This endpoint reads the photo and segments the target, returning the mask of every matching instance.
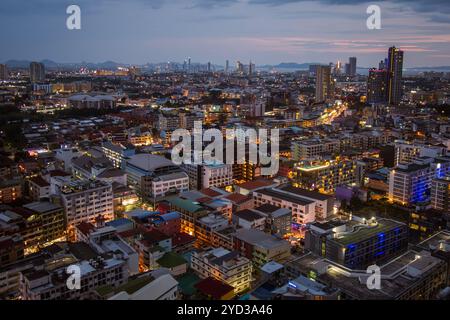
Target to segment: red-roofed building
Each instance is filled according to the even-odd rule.
[[[195,285],[195,287],[199,292],[203,296],[209,300],[231,300],[234,296],[234,287],[231,286],[225,283],[210,277],[202,280]]]
[[[254,202],[252,197],[248,195],[244,195],[237,193],[233,193],[223,198],[229,200],[232,204],[232,208],[234,213],[235,212],[247,209],[253,209],[254,207]]]
[[[210,188],[204,188],[206,189],[201,189],[200,192],[207,196],[208,196],[212,198],[218,197],[222,195],[222,194]]]
[[[96,230],[96,227],[92,224],[88,222],[82,222],[75,227],[76,241],[81,242],[87,242],[89,241],[89,237],[92,231]]]
[[[192,251],[193,250],[196,239],[196,238],[186,233],[181,232],[176,234],[172,235],[172,250],[176,253],[181,254]]]
[[[196,201],[196,202],[203,203],[207,203],[213,200],[211,199],[213,198],[207,197],[200,197],[202,198],[198,198]]]

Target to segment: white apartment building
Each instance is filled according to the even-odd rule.
[[[265,204],[270,204],[280,208],[286,208],[292,211],[292,222],[301,225],[302,225],[316,221],[316,201],[302,197],[292,192],[276,188],[268,188],[253,192],[253,196],[255,203],[255,207],[261,206]]]
[[[189,178],[187,174],[183,172],[175,172],[177,173],[172,173],[160,176],[152,180],[151,185],[151,192],[154,198],[165,197],[167,194],[184,192],[189,190]]]
[[[321,156],[327,155],[331,155],[340,151],[340,141],[333,139],[307,139],[309,140],[295,141],[292,144],[292,158],[297,161],[317,158]]]
[[[233,184],[233,172],[232,165],[226,164],[215,164],[205,164],[201,165],[189,164],[183,164],[182,168],[188,175],[190,179],[190,185],[191,189],[195,189],[199,190],[214,187],[222,188]]]
[[[151,201],[155,199],[155,197],[163,195],[169,191],[186,190],[186,184],[185,184],[187,176],[184,174],[177,175],[182,172],[181,168],[177,166],[171,161],[161,156],[150,154],[137,154],[130,157],[125,166],[125,171],[127,174],[127,180],[128,184],[138,195],[147,200]]]
[[[201,278],[211,277],[224,282],[235,288],[235,293],[237,294],[250,288],[252,276],[252,262],[237,251],[232,251],[222,248],[218,248],[200,252],[194,252],[191,257],[191,268],[198,273]]]
[[[420,158],[421,157],[428,157],[435,158],[446,154],[446,148],[437,146],[427,145],[421,143],[415,142],[409,142],[401,140],[397,140],[395,143],[395,165],[402,163],[411,163]]]
[[[113,195],[112,186],[103,182],[97,180],[93,181],[89,180],[72,180],[72,181],[63,185],[60,190],[61,201],[66,213],[67,225],[70,230],[78,224],[82,222],[88,222],[97,225],[111,220],[114,218],[113,203]]]

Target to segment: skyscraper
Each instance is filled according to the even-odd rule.
[[[0,64],[0,80],[7,80],[8,78],[8,73],[7,66],[4,64]]]
[[[239,61],[237,61],[236,64],[236,68],[237,72],[243,72],[244,70],[244,65]]]
[[[316,102],[322,102],[332,98],[333,94],[333,81],[331,75],[331,66],[318,66],[316,73]]]
[[[188,72],[191,72],[191,59],[189,56],[188,61]]]
[[[369,75],[367,85],[367,102],[371,104],[374,103],[385,103],[387,96],[387,71],[383,69],[374,69],[369,69]]]
[[[350,67],[351,69],[350,63],[346,63],[345,65],[345,69],[344,72],[345,70],[345,75],[350,76],[351,72],[350,71]]]
[[[225,71],[225,73],[228,73],[229,71],[229,60],[226,60]]]
[[[30,65],[30,78],[31,82],[35,83],[36,82],[41,82],[45,80],[45,69],[44,64],[36,62],[31,62]]]
[[[349,60],[350,67],[349,71],[350,71],[349,75],[351,76],[355,76],[357,72],[357,58],[355,57],[350,57]]]
[[[388,54],[388,63],[387,67],[388,71],[388,103],[391,105],[395,105],[400,103],[402,96],[402,76],[403,66],[404,52],[399,49],[395,47],[390,47]]]
[[[255,71],[255,64],[251,63],[253,62],[251,60],[249,63],[249,75],[252,75]]]
[[[208,62],[207,67],[207,71],[210,72],[211,72],[211,62]]]
[[[336,75],[340,75],[342,67],[342,63],[339,61],[338,60],[334,68],[334,74]]]

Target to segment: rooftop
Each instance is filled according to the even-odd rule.
[[[157,263],[162,267],[168,268],[172,268],[185,264],[187,264],[187,261],[180,255],[173,252],[168,252],[164,254],[164,256],[157,260]]]
[[[345,246],[350,244],[357,243],[366,239],[374,237],[382,233],[393,230],[395,228],[399,228],[404,224],[391,220],[385,219],[381,219],[373,226],[368,226],[358,225],[354,226],[350,232],[339,234],[338,238],[335,238],[331,241],[335,241]]]
[[[246,196],[238,193],[234,193],[229,195],[224,197],[224,198],[229,200],[234,203],[239,204],[248,201],[252,199],[250,196]]]
[[[29,178],[29,181],[39,186],[40,187],[48,187],[51,185],[40,176],[35,176],[37,177],[33,177]]]
[[[220,299],[231,292],[234,292],[234,287],[231,286],[225,283],[210,277],[206,278],[207,279],[202,280],[195,285],[195,286],[199,291],[208,296],[210,296],[214,299],[218,300]]]
[[[234,213],[233,216],[235,216],[241,219],[248,221],[254,221],[260,219],[264,219],[265,217],[258,213],[252,210],[246,209],[245,210],[239,211]]]
[[[55,210],[62,210],[62,207],[58,205],[54,204],[50,202],[44,202],[46,201],[42,202],[35,202],[27,204],[26,203],[23,207],[34,211],[40,213],[44,213]]]
[[[243,241],[259,247],[270,249],[275,248],[282,246],[289,246],[289,243],[286,241],[278,239],[262,231],[254,229],[240,229],[235,232],[235,237]]]
[[[127,161],[127,164],[131,165],[143,170],[151,172],[159,168],[170,166],[174,166],[174,163],[164,157],[158,155],[148,154],[137,154],[130,157],[130,160]]]
[[[198,204],[193,201],[185,199],[179,198],[181,197],[170,197],[165,199],[173,206],[177,208],[180,208],[187,211],[192,213],[204,210],[204,208]]]
[[[271,180],[261,179],[257,179],[259,180],[254,180],[246,182],[243,183],[238,185],[240,188],[248,190],[254,190],[260,188],[268,187],[274,185],[274,182]]]
[[[314,203],[314,201],[306,199],[297,195],[279,190],[274,188],[270,188],[266,189],[258,190],[257,192],[265,195],[295,203],[302,206],[308,205]]]
[[[279,188],[282,190],[291,193],[296,194],[296,195],[311,199],[319,200],[323,201],[328,200],[333,198],[332,196],[323,194],[319,192],[311,191],[305,189],[297,188],[289,185]]]

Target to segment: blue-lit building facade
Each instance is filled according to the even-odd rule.
[[[435,158],[423,157],[413,163],[405,164],[400,164],[390,171],[389,180],[389,200],[392,202],[407,206],[414,204],[424,204],[430,202],[432,178],[441,179],[450,175],[450,157],[444,156]]]
[[[305,241],[305,247],[310,250],[319,255],[352,270],[364,270],[371,265],[386,261],[406,251],[408,247],[408,225],[387,219],[382,219],[378,220],[373,219],[367,220],[358,218],[347,223],[336,226],[332,226],[328,223],[324,224],[315,224],[307,231]]]

